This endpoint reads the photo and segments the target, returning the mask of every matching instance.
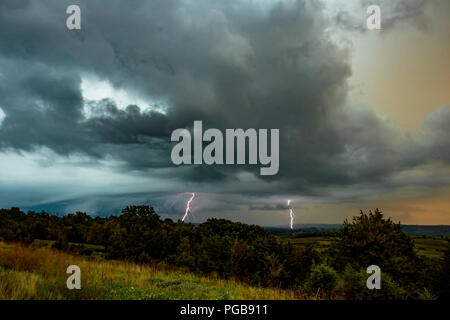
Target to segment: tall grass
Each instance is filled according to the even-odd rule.
[[[299,294],[293,291],[248,286],[236,281],[219,279],[215,277],[205,277],[157,265],[141,265],[129,262],[105,260],[68,254],[48,248],[27,246],[19,244],[9,244],[0,242],[0,299],[238,299],[261,299],[276,300],[300,298]],[[66,286],[67,275],[66,270],[69,265],[78,265],[81,270],[82,290],[69,290]]]

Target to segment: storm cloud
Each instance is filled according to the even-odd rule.
[[[444,106],[426,119],[423,133],[412,133],[401,129],[377,115],[370,107],[348,100],[348,80],[352,73],[349,48],[336,45],[327,32],[337,21],[325,14],[323,4],[318,1],[205,1],[170,0],[140,1],[0,1],[0,142],[2,152],[37,152],[46,147],[61,158],[81,155],[91,162],[117,160],[114,170],[122,174],[145,175],[174,182],[178,187],[163,187],[180,193],[187,185],[191,191],[224,193],[237,206],[241,205],[242,193],[247,195],[249,205],[260,196],[328,196],[338,199],[358,198],[362,190],[370,194],[409,185],[413,176],[416,184],[427,186],[431,184],[448,185],[448,179],[436,180],[429,175],[417,176],[416,170],[426,166],[431,174],[449,166],[450,106]],[[205,128],[280,128],[280,171],[275,177],[259,177],[257,168],[250,166],[207,166],[175,167],[170,160],[170,133],[177,128],[191,128],[194,120],[202,120]],[[108,82],[114,89],[129,92],[148,102],[146,106],[133,104],[122,107],[113,98],[87,99],[81,84],[91,77]],[[422,13],[423,0],[411,4],[401,1],[390,11],[388,24],[393,25],[402,19],[413,19]],[[82,31],[68,31],[65,26],[67,4],[80,4],[82,12]],[[272,208],[264,204],[250,208]],[[283,203],[273,207],[283,210]]]

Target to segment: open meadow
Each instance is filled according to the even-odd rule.
[[[134,300],[147,299],[214,299],[266,299],[271,300],[300,298],[292,291],[249,286],[232,280],[222,280],[213,276],[203,277],[171,268],[167,266],[146,264],[142,265],[130,262],[107,260],[92,258],[61,252],[57,250],[38,246],[28,246],[16,243],[10,243],[0,242],[0,299],[130,299]],[[69,265],[77,265],[81,268],[82,290],[69,290],[66,285],[67,275],[66,270]]]

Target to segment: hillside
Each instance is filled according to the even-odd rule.
[[[338,231],[315,233],[286,232],[276,235],[261,227],[219,219],[210,219],[197,226],[160,218],[150,206],[133,206],[124,208],[121,215],[104,218],[93,218],[81,212],[60,217],[46,213],[24,212],[17,208],[0,209],[0,298],[11,299],[21,298],[32,299],[334,299],[362,300],[373,299],[432,299],[448,297],[447,280],[450,252],[449,242],[446,238],[435,236],[412,237],[403,232],[402,227],[389,219],[385,219],[379,210],[360,213]],[[382,289],[376,291],[366,290],[367,267],[374,264],[383,270]],[[68,265],[78,265],[81,269],[83,290],[68,291],[66,287]]]
[[[127,262],[98,259],[69,254],[48,248],[0,242],[0,300],[9,299],[131,299],[135,300],[148,299],[264,299],[273,300],[294,299],[298,298],[293,291],[272,289],[250,286],[231,280],[222,280],[212,276],[204,277],[195,275],[162,265],[143,265]],[[69,265],[78,265],[81,270],[82,290],[69,290],[66,286],[67,275],[66,270]]]

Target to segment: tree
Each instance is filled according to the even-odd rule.
[[[441,263],[441,268],[439,271],[438,281],[437,285],[437,289],[439,297],[439,299],[445,300],[449,300],[450,298],[450,241],[448,238],[447,248]]]
[[[356,270],[364,269],[371,265],[376,265],[380,267],[383,273],[388,273],[397,281],[407,284],[415,282],[420,265],[420,261],[414,249],[414,243],[411,237],[402,231],[400,223],[396,224],[390,219],[385,219],[381,211],[377,208],[374,213],[371,211],[367,214],[361,211],[359,216],[353,217],[352,222],[346,220],[342,229],[337,233],[337,237],[331,250],[333,264],[337,269],[342,270],[349,264]]]

